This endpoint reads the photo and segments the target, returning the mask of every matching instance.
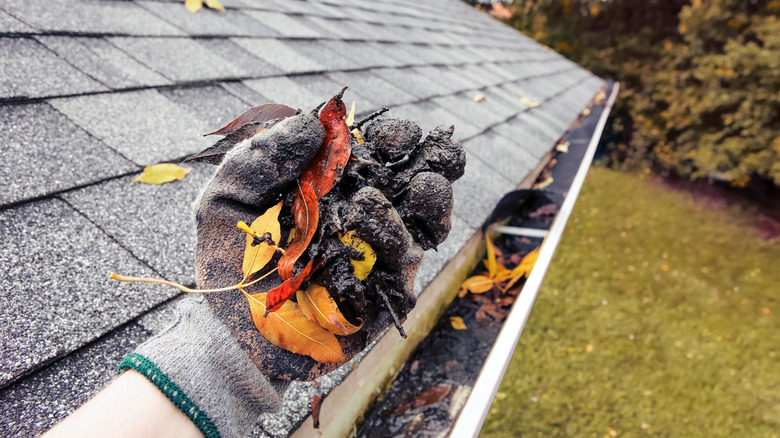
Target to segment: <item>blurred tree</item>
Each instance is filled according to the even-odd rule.
[[[613,130],[607,152],[608,159],[618,167],[650,163],[660,169],[694,177],[706,177],[743,185],[754,177],[780,187],[780,0],[761,1],[709,0],[517,0],[510,5],[512,14],[507,23],[557,50],[600,76],[621,81],[621,95],[613,113]]]

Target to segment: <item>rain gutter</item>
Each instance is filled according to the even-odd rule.
[[[529,316],[543,280],[566,225],[590,166],[608,117],[617,96],[619,84],[614,82],[611,93],[606,102],[579,167],[562,205],[541,246],[537,261],[523,288],[507,318],[485,362],[468,399],[449,437],[477,437],[483,424]]]

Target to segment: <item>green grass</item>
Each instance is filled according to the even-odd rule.
[[[780,243],[759,239],[750,216],[736,207],[703,207],[694,203],[690,195],[669,190],[641,176],[592,167],[529,319],[480,436],[484,437],[551,436],[599,437],[620,436],[724,437],[776,437],[780,432]]]

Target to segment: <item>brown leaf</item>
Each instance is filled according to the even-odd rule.
[[[262,269],[272,258],[276,250],[266,242],[261,243],[253,246],[254,238],[248,234],[247,236],[244,259],[242,268],[245,278]],[[278,218],[282,205],[282,201],[276,205],[268,209],[260,216],[253,221],[249,228],[259,236],[267,232],[271,234],[271,239],[278,244],[281,234],[280,225]]]
[[[141,183],[156,185],[183,179],[186,175],[190,173],[190,169],[171,163],[160,163],[145,167],[142,173],[131,182],[143,182]]]
[[[421,393],[416,399],[414,403],[414,409],[421,407],[430,405],[439,402],[448,396],[452,389],[450,384],[445,383],[441,383],[428,389]]]
[[[325,129],[325,137],[323,145],[302,174],[300,179],[301,183],[308,183],[314,190],[318,200],[328,193],[335,184],[339,180],[351,154],[351,148],[349,140],[349,130],[345,122],[346,114],[346,108],[341,97],[346,88],[328,101],[321,111],[319,119]]]
[[[341,363],[347,360],[335,336],[314,322],[308,320],[296,303],[289,301],[284,302],[278,310],[267,317],[263,317],[266,311],[266,293],[251,294],[244,293],[248,300],[253,320],[261,335],[274,345],[295,353],[309,356],[320,362],[327,363]]]
[[[260,124],[266,129],[284,119],[295,115],[297,111],[289,106],[273,103],[256,106],[251,108],[229,123],[216,131],[204,135],[220,135],[225,136],[235,131],[248,124]]]
[[[316,284],[311,284],[306,291],[301,290],[297,291],[297,300],[301,309],[308,319],[317,321],[321,326],[330,332],[337,335],[350,335],[358,331],[362,325],[362,320],[359,326],[353,325],[343,316],[336,303],[324,287]]]

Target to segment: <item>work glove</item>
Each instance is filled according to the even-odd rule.
[[[324,287],[352,321],[362,321],[359,331],[337,338],[345,360],[350,359],[393,323],[405,337],[401,323],[415,304],[414,279],[425,249],[434,248],[448,236],[452,206],[451,182],[463,174],[466,156],[461,146],[451,141],[452,129],[436,129],[422,141],[419,126],[403,120],[384,119],[371,122],[349,139],[353,151],[331,190],[319,199],[319,225],[311,244],[292,270],[299,274],[306,260],[317,261],[316,267],[300,288],[316,283]],[[232,290],[205,294],[206,303],[184,302],[180,307],[180,317],[172,327],[144,344],[122,362],[120,370],[131,368],[146,376],[208,436],[245,436],[262,412],[275,411],[281,404],[281,393],[289,380],[311,380],[340,366],[342,362],[320,362],[306,355],[294,353],[274,344],[258,332],[245,294],[271,290],[283,282],[279,275],[275,271],[246,291]],[[296,114],[229,148],[196,205],[197,239],[196,260],[198,289],[220,289],[246,280],[242,271],[247,235],[236,227],[239,222],[250,223],[282,200],[280,219],[282,230],[294,228],[292,207],[303,171],[319,158],[318,152],[331,138],[316,111]],[[367,277],[360,281],[353,275],[350,260],[364,257],[339,239],[348,231],[372,247],[377,259]],[[343,124],[343,105],[338,94],[338,119]],[[277,244],[283,248],[289,239],[286,230]],[[269,266],[278,262],[279,254],[275,255]]]

